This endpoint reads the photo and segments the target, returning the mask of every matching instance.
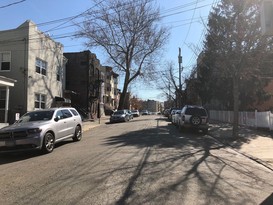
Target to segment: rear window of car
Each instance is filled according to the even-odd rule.
[[[205,109],[199,108],[187,108],[185,112],[185,114],[190,115],[196,115],[203,116],[207,116],[207,113]]]
[[[117,110],[119,111],[115,111],[113,114],[113,115],[117,115],[124,114],[126,112],[123,110]]]
[[[65,109],[63,110],[61,110],[65,119],[66,118],[72,117],[72,114],[68,111],[70,110]]]
[[[70,110],[73,114],[74,116],[78,116],[79,115],[77,111],[73,109],[70,109]]]

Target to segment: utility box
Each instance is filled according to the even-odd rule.
[[[264,0],[262,1],[261,10],[261,23],[262,35],[269,36],[273,36],[273,0]]]

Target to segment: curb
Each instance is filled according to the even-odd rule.
[[[83,122],[82,127],[82,131],[85,132],[90,130],[94,128],[102,125],[106,123],[108,119],[109,118],[101,118],[103,119],[98,120],[100,119],[96,119],[95,121],[89,121]]]

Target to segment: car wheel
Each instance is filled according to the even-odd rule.
[[[72,141],[80,141],[82,138],[82,134],[81,127],[78,125],[75,130],[75,131],[74,135],[72,139],[74,140]]]
[[[49,132],[45,134],[43,141],[42,151],[45,153],[51,153],[53,151],[55,142],[54,135],[51,133]]]
[[[201,124],[201,118],[198,116],[193,116],[190,118],[190,122],[193,126],[197,126]]]

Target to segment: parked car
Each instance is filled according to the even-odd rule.
[[[169,109],[165,109],[163,112],[163,115],[166,117],[168,117],[170,113],[170,108]]]
[[[140,114],[145,115],[149,115],[149,111],[148,110],[144,110],[140,112],[142,113]]]
[[[180,129],[187,128],[192,128],[197,130],[201,130],[205,133],[209,132],[208,131],[209,126],[208,121],[208,115],[206,109],[205,109],[201,106],[187,105],[183,107],[183,108],[181,111],[181,115],[180,115],[178,124]]]
[[[175,114],[176,109],[177,110],[182,110],[179,108],[173,107],[172,109],[171,107],[168,113],[168,117],[167,115],[169,121],[172,121],[172,115]]]
[[[179,109],[173,109],[170,114],[170,120],[173,124],[175,120],[175,118],[174,120],[175,116],[175,115],[178,110]],[[181,109],[180,108],[180,110],[181,110]]]
[[[132,110],[131,112],[134,117],[139,117],[140,115],[139,110]]]
[[[49,153],[53,151],[55,144],[66,139],[71,138],[75,141],[80,141],[82,137],[82,120],[79,114],[76,109],[72,108],[49,108],[51,109],[46,109],[34,111],[29,112],[25,114],[17,121],[13,124],[9,126],[0,129],[0,151],[9,151],[26,150],[37,149],[41,150],[45,153]]]
[[[178,125],[179,118],[181,114],[181,108],[180,110],[176,110],[174,115],[172,115],[172,122],[174,125]]]
[[[110,123],[119,122],[126,122],[130,120],[132,115],[128,112],[130,111],[123,109],[125,110],[118,110],[113,113],[110,118]]]
[[[127,111],[129,114],[129,120],[132,120],[134,116],[133,115],[131,110],[127,110]]]

